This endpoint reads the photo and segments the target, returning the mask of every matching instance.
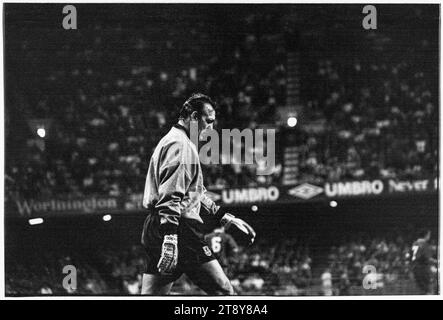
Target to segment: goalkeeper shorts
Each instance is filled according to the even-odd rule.
[[[216,259],[213,253],[204,240],[204,236],[200,231],[199,222],[188,219],[184,219],[180,221],[178,232],[178,263],[174,274],[177,278],[183,273],[189,273],[197,266]],[[146,218],[144,223],[142,237],[142,243],[146,252],[146,258],[145,273],[150,274],[159,274],[157,267],[161,255],[163,239],[159,231],[160,223],[160,218],[158,214],[154,213],[150,213]]]

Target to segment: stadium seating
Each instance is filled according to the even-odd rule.
[[[196,90],[212,95],[219,105],[218,128],[252,128],[269,123],[277,127],[277,108],[286,104],[286,49],[281,32],[270,33],[265,27],[259,33],[254,27],[259,20],[271,25],[279,23],[279,16],[264,16],[252,14],[237,22],[242,31],[237,37],[213,37],[205,22],[189,25],[187,36],[182,33],[183,25],[171,25],[166,36],[160,38],[155,28],[148,34],[132,30],[125,32],[122,28],[107,29],[98,24],[86,34],[81,31],[54,51],[52,64],[37,63],[49,50],[23,39],[16,59],[25,66],[32,66],[27,74],[14,80],[31,89],[18,92],[24,96],[28,119],[43,118],[51,121],[44,147],[31,140],[14,153],[15,159],[6,163],[6,199],[15,198],[88,195],[97,193],[111,195],[129,194],[142,191],[149,156],[160,137],[176,119],[178,108],[188,95]],[[297,148],[298,167],[294,183],[387,177],[394,178],[422,177],[437,174],[438,126],[437,90],[421,66],[414,64],[414,52],[400,57],[392,54],[387,46],[385,55],[376,55],[375,48],[370,58],[355,58],[318,50],[302,62],[309,71],[301,79],[302,84],[301,103],[304,107],[303,122],[297,130],[297,141],[285,141],[284,145]],[[271,177],[256,176],[256,165],[235,165],[209,166],[204,169],[208,188],[241,185],[253,186],[281,182],[282,170],[280,162]],[[417,50],[426,50],[428,44],[424,39]],[[57,35],[47,34],[57,43]]]

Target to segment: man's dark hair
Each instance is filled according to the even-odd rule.
[[[429,229],[425,228],[421,228],[417,233],[417,237],[421,239],[421,238],[425,238],[428,234],[430,231]]]
[[[184,119],[188,117],[195,111],[197,111],[199,117],[202,113],[205,103],[209,103],[215,110],[216,106],[216,105],[214,101],[208,96],[201,93],[193,93],[185,102],[181,108],[179,115],[179,119]]]

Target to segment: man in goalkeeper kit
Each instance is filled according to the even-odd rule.
[[[143,226],[142,242],[147,254],[146,268],[142,283],[142,295],[163,295],[168,294],[174,282],[184,273],[198,286],[209,295],[230,295],[235,294],[231,283],[205,241],[204,223],[201,215],[212,215],[219,220],[222,226],[236,228],[247,236],[251,244],[254,240],[255,232],[246,222],[226,212],[218,206],[206,195],[197,147],[191,139],[197,130],[197,137],[205,130],[211,130],[215,119],[215,104],[208,96],[201,94],[193,94],[181,107],[179,120],[161,140],[156,147],[150,160],[144,191],[143,206],[149,211]]]

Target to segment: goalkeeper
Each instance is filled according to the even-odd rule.
[[[245,222],[224,211],[206,196],[197,148],[190,138],[190,133],[197,132],[198,136],[205,130],[211,129],[215,120],[215,104],[208,96],[201,94],[193,94],[183,105],[180,111],[179,120],[161,140],[156,147],[150,160],[145,186],[143,206],[149,211],[143,226],[142,241],[147,253],[146,269],[142,281],[142,295],[161,295],[168,294],[174,282],[184,273],[198,286],[209,295],[230,295],[235,294],[232,286],[219,263],[204,240],[203,220],[199,213],[215,216],[225,228],[236,228],[245,235],[251,245],[254,240],[256,232]]]

